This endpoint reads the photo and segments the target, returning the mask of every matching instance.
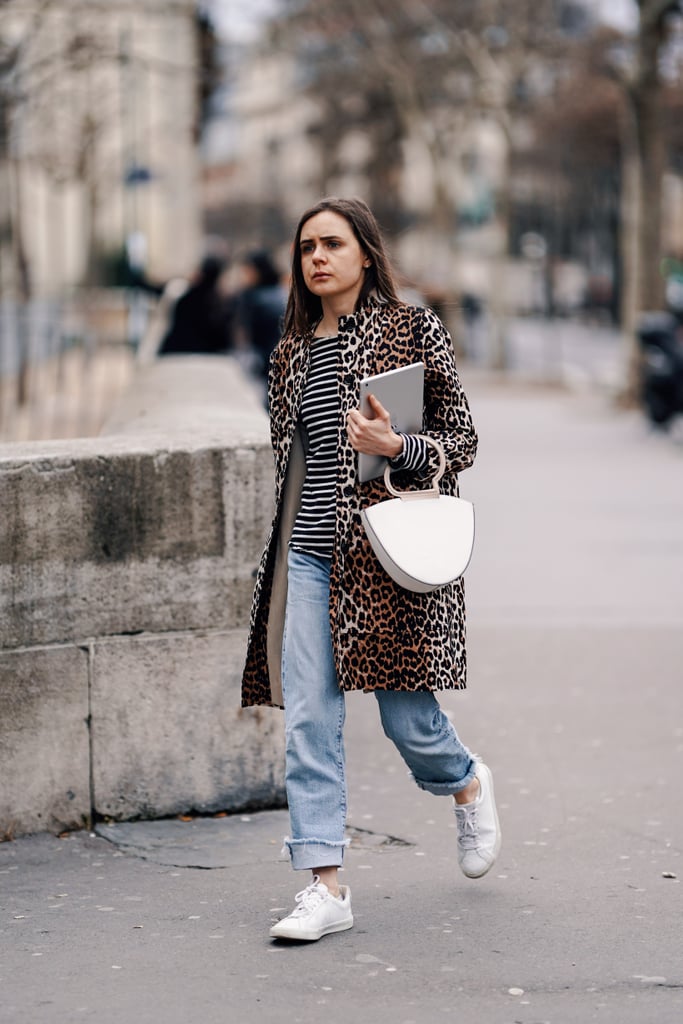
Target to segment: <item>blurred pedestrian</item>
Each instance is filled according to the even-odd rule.
[[[464,292],[461,301],[462,316],[464,325],[464,353],[469,359],[474,360],[478,354],[479,344],[479,330],[483,315],[483,308],[482,303],[478,296],[471,292]]]
[[[202,261],[189,287],[175,302],[172,309],[170,326],[161,343],[159,355],[186,354],[218,354],[226,352],[232,348],[233,314],[231,300],[221,291],[220,280],[226,268],[226,261],[219,255],[208,255]]]
[[[276,465],[276,511],[273,530],[258,571],[243,686],[243,705],[266,704],[285,708],[286,782],[291,834],[285,841],[295,870],[310,870],[313,879],[296,896],[294,911],[271,928],[271,937],[309,941],[353,926],[350,890],[337,879],[345,851],[346,792],[343,729],[346,691],[374,692],[385,734],[395,743],[419,788],[452,798],[457,824],[459,865],[467,877],[480,878],[493,866],[501,844],[490,769],[462,744],[433,691],[466,686],[464,589],[461,580],[428,594],[416,594],[395,584],[376,560],[362,527],[360,509],[387,496],[382,479],[359,484],[356,452],[384,455],[404,479],[428,480],[437,468],[432,447],[419,436],[394,432],[388,412],[372,397],[374,418],[365,418],[358,409],[361,378],[419,360],[425,362],[424,433],[441,441],[448,467],[440,485],[445,493],[457,494],[457,473],[472,464],[478,441],[456,370],[451,340],[432,310],[401,303],[375,218],[362,200],[321,200],[301,217],[294,240],[291,283],[282,338],[272,356],[269,386],[272,439]]]
[[[264,382],[267,378],[269,358],[281,335],[282,325],[287,299],[287,292],[281,281],[279,272],[270,253],[262,250],[249,253],[243,260],[242,267],[244,286],[237,299],[236,320],[240,336],[250,348],[255,357],[255,372]]]

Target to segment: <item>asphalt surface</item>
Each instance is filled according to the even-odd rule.
[[[293,873],[279,851],[287,827],[286,812],[98,827],[98,833],[27,837],[0,846],[0,1021],[158,1024],[248,1022],[415,1024],[459,1020],[482,1024],[679,1024],[683,1019],[683,796],[683,444],[650,431],[637,413],[618,411],[602,393],[500,385],[466,369],[463,374],[481,439],[477,465],[461,478],[463,494],[476,502],[477,544],[468,575],[470,688],[443,701],[464,741],[484,757],[493,769],[504,838],[500,859],[486,879],[466,880],[456,868],[454,819],[447,802],[416,790],[380,728],[372,696],[350,696],[347,735],[352,840],[343,880],[352,887],[355,927],[314,944],[286,945],[268,939],[269,923],[289,910],[307,879]]]

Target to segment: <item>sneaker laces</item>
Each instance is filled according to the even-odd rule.
[[[318,876],[304,889],[295,895],[295,902],[297,905],[290,916],[295,917],[307,915],[313,912],[325,899],[329,892],[319,881]]]
[[[477,806],[474,804],[456,805],[455,811],[458,824],[458,842],[462,849],[476,849],[479,844],[479,835],[477,815]]]

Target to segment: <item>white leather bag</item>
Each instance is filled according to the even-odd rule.
[[[402,587],[412,591],[426,593],[452,582],[464,573],[470,561],[474,542],[474,506],[468,501],[440,493],[438,483],[446,469],[445,455],[440,442],[425,435],[417,435],[436,448],[441,459],[430,489],[404,492],[396,490],[391,483],[391,468],[388,464],[383,475],[387,489],[394,497],[361,511],[363,524],[374,553],[389,576]]]

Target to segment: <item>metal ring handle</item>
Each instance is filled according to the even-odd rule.
[[[423,434],[416,434],[415,436],[423,440],[436,449],[439,455],[439,466],[431,482],[432,486],[428,489],[409,491],[398,491],[391,482],[392,467],[388,462],[384,472],[384,482],[387,489],[394,497],[409,498],[413,496],[422,498],[430,496],[438,497],[440,493],[438,483],[445,473],[446,465],[446,458],[442,444],[435,439]]]

